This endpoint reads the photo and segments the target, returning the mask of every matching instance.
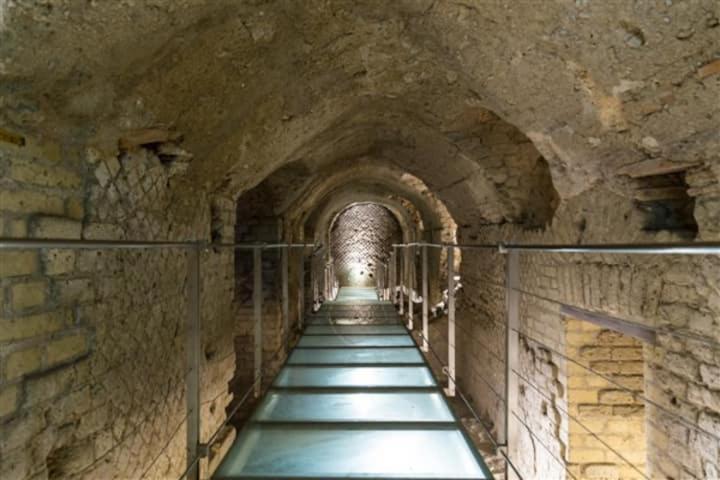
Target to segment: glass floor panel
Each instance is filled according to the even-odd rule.
[[[283,368],[213,475],[214,479],[345,479],[349,478],[380,479],[491,479],[492,475],[453,415],[444,396],[418,348],[390,302],[376,300],[374,288],[354,289],[342,287],[337,302],[326,302],[318,312],[306,317],[308,328]]]
[[[292,352],[287,363],[290,365],[297,364],[391,364],[424,364],[419,350],[410,348],[328,348],[308,349],[296,348]]]
[[[361,301],[368,302],[379,301],[377,290],[373,287],[341,287],[337,295],[336,300],[341,301]]]
[[[393,387],[434,387],[436,383],[429,370],[423,366],[399,367],[299,367],[287,366],[281,370],[273,385],[280,387]]]
[[[407,330],[401,325],[309,325],[305,330],[305,335],[330,334],[407,334]]]
[[[402,335],[385,335],[381,336],[373,335],[340,335],[334,336],[330,335],[326,336],[304,336],[299,340],[298,347],[390,347],[406,346],[409,347],[416,346],[413,340],[408,334]]]
[[[380,325],[384,326],[389,325],[401,325],[397,317],[388,317],[366,316],[359,318],[353,318],[352,316],[342,315],[336,316],[319,316],[307,318],[305,323],[308,325],[341,325],[345,326],[354,325]]]
[[[269,392],[253,417],[254,421],[301,422],[448,422],[453,423],[454,419],[440,393],[366,393],[362,392],[344,393],[309,393],[287,392]]]
[[[214,478],[221,479],[241,478],[245,476],[260,478],[295,478],[299,477],[326,478],[330,477],[355,478],[368,477],[403,478],[488,479],[459,430],[431,430],[365,429],[341,430],[329,428],[270,428],[254,425],[243,430],[215,474]]]

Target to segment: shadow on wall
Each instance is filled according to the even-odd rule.
[[[374,286],[376,281],[375,276],[378,263],[388,263],[393,243],[398,243],[402,241],[401,228],[393,214],[385,208],[376,204],[360,204],[350,206],[339,215],[332,226],[330,237],[331,253],[336,273],[340,286],[367,287]]]

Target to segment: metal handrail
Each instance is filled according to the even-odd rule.
[[[166,248],[175,248],[186,249],[196,248],[202,243],[198,241],[141,241],[119,240],[86,240],[62,239],[0,238],[0,249],[37,248],[55,248],[78,249],[143,249]]]
[[[317,244],[306,244],[284,243],[273,244],[263,243],[254,243],[250,244],[240,243],[209,243],[207,247],[221,248],[244,249],[249,249],[260,248],[268,250],[270,249],[289,248],[306,248],[315,247]]]
[[[222,248],[249,249],[260,248],[264,249],[289,248],[306,248],[315,247],[315,244],[287,243],[270,244],[266,243],[219,243],[200,240],[174,241],[146,241],[124,240],[100,240],[66,239],[0,238],[0,249],[39,248],[90,249],[142,249],[165,248]]]
[[[404,248],[416,246],[424,246],[436,248],[442,248],[453,247],[461,249],[477,249],[496,250],[500,253],[511,251],[553,253],[588,253],[627,254],[673,254],[696,255],[711,255],[720,254],[720,242],[655,243],[621,244],[591,244],[583,245],[561,244],[507,244],[503,243],[491,244],[428,243],[417,242],[415,243],[393,244],[392,247]]]

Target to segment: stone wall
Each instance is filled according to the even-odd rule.
[[[267,387],[283,363],[288,352],[288,344],[284,339],[292,339],[298,310],[297,295],[297,281],[299,260],[297,250],[288,254],[289,331],[284,330],[282,320],[281,250],[277,249],[263,249],[262,254],[262,279],[263,375],[262,386]],[[234,270],[234,294],[236,303],[235,320],[232,330],[236,361],[236,366],[231,383],[231,390],[235,397],[228,410],[234,409],[240,399],[245,398],[245,402],[231,421],[239,428],[252,412],[257,400],[253,395],[246,395],[254,386],[254,333],[255,325],[253,299],[254,281],[254,261],[253,250],[243,249],[236,252]],[[284,241],[284,229],[281,218],[272,214],[273,197],[268,190],[260,186],[241,195],[236,201],[234,231],[231,240],[240,243],[279,243]]]
[[[376,283],[375,273],[377,264],[388,262],[393,243],[400,243],[402,239],[401,229],[393,214],[383,207],[375,204],[362,204],[349,207],[338,216],[331,230],[331,254],[340,286],[351,286],[374,287]]]
[[[176,478],[185,467],[185,324],[187,316],[187,254],[183,249],[109,250],[44,249],[3,252],[1,261],[0,396],[0,477],[9,479],[78,477],[83,478]],[[39,238],[158,240],[210,240],[212,201],[202,192],[180,198],[173,194],[175,182],[182,180],[185,158],[162,158],[153,150],[141,148],[119,154],[79,149],[26,139],[26,146],[1,145],[0,164],[2,175],[0,206],[3,235]],[[224,406],[231,401],[227,386],[235,361],[230,340],[224,333],[232,328],[232,251],[210,251],[202,254],[202,346],[201,365],[202,439],[207,439],[224,418]]]
[[[720,363],[717,354],[720,299],[720,270],[717,257],[618,255],[570,255],[526,253],[521,257],[521,327],[520,372],[536,388],[521,384],[519,420],[512,416],[521,434],[511,452],[528,478],[564,478],[571,423],[563,412],[568,410],[568,367],[566,358],[575,354],[567,343],[564,320],[559,310],[560,303],[605,313],[658,328],[658,346],[644,348],[645,377],[644,389],[647,441],[647,474],[651,478],[715,478],[718,467],[719,394],[715,374]],[[478,408],[500,428],[504,420],[500,402],[487,393],[489,384],[502,394],[505,382],[498,369],[503,367],[505,308],[503,286],[504,278],[502,257],[494,252],[472,252],[463,256],[462,275],[464,288],[458,302],[458,374],[464,387],[471,392]],[[488,227],[464,231],[460,241],[470,238],[477,242],[557,243],[648,242],[672,241],[681,238],[673,231],[644,232],[645,217],[633,201],[597,188],[561,205],[550,228],[537,232],[512,226]],[[713,217],[695,206],[700,238],[715,239]],[[618,449],[625,452],[629,447],[618,439]],[[699,204],[708,203],[713,197],[697,199]],[[704,192],[714,192],[713,187],[706,186]],[[608,372],[614,379],[621,372]],[[624,218],[622,226],[615,221]]]

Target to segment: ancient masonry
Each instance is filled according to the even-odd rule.
[[[98,2],[25,0],[0,3],[0,236],[4,239],[108,240],[194,242],[200,253],[200,443],[210,440],[254,379],[253,254],[226,244],[313,243],[313,247],[289,257],[289,318],[317,306],[329,281],[372,287],[395,242],[570,245],[720,242],[720,7],[716,0],[542,2],[397,0],[393,2],[305,0],[301,2],[176,1]],[[500,249],[457,249],[457,381],[480,420],[459,409],[498,478],[506,474],[502,453],[491,444],[511,425],[516,435],[507,450],[525,479],[636,480],[711,480],[720,478],[720,256],[521,252],[516,352],[517,408],[507,416],[507,256]],[[177,479],[187,467],[187,326],[190,286],[187,247],[145,249],[24,248],[0,251],[0,479]],[[284,360],[293,330],[282,325],[281,253],[267,250],[262,255],[264,386]],[[429,250],[429,296],[434,306],[430,338],[441,357],[447,355],[448,325],[442,307],[448,278],[447,251]],[[200,464],[201,478],[209,478],[253,406],[252,400],[222,429]],[[645,327],[653,335],[645,339],[568,314],[566,306]],[[405,277],[420,286],[418,249],[414,272]]]

